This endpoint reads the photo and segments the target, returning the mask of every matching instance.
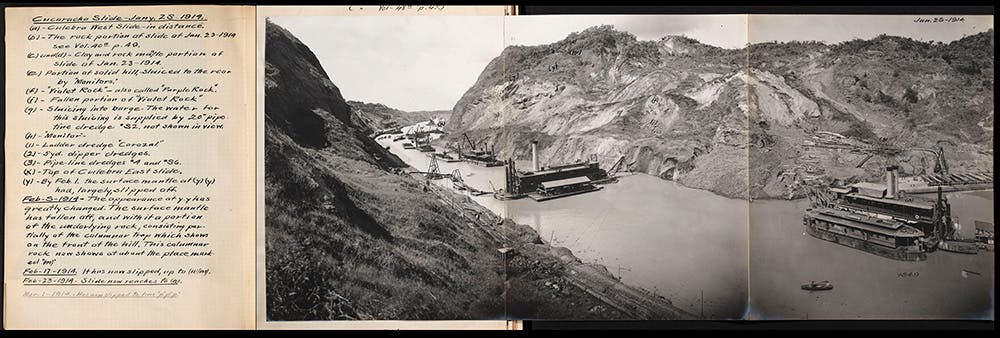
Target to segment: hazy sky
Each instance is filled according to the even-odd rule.
[[[275,17],[270,20],[288,30],[311,49],[346,99],[377,103],[407,111],[430,110],[450,110],[467,89],[471,87],[487,64],[502,52],[502,17],[471,16],[467,17],[399,16],[392,17],[358,16],[347,17],[315,16],[311,17]]]
[[[880,34],[884,34],[907,37],[926,42],[931,40],[949,42],[993,28],[993,16],[915,15],[872,15],[868,16],[850,15],[764,15],[750,17],[750,38],[753,43],[765,41],[813,40],[836,43],[857,38],[870,39]],[[913,21],[919,18],[923,19],[944,18],[963,18],[963,22],[918,23]]]
[[[408,111],[427,110],[450,110],[461,96],[476,80],[486,65],[502,51],[504,44],[521,45],[547,44],[561,40],[569,34],[597,25],[609,24],[620,30],[630,32],[641,40],[656,40],[667,35],[682,35],[722,48],[742,48],[748,41],[748,19],[751,42],[770,41],[815,40],[833,43],[859,38],[868,39],[881,34],[904,36],[924,41],[934,40],[946,42],[993,28],[992,16],[959,16],[966,21],[954,23],[913,23],[914,19],[935,16],[858,16],[836,15],[810,16],[680,15],[649,16],[645,15],[615,16],[559,15],[554,16],[487,17],[433,16],[406,17],[340,16],[271,17],[272,21],[289,30],[312,50],[346,99],[373,102]]]
[[[508,44],[515,45],[533,45],[553,43],[562,40],[570,33],[581,31],[590,27],[605,24],[613,25],[617,30],[630,32],[640,40],[657,40],[668,35],[683,35],[698,40],[703,43],[726,48],[740,48],[746,45],[746,37],[747,15],[618,15],[610,16],[566,15],[555,15],[553,16],[524,16],[508,18],[506,32]]]

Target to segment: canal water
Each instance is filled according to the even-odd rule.
[[[626,284],[641,287],[671,300],[674,305],[709,318],[740,318],[744,313],[747,296],[747,206],[746,201],[724,198],[705,191],[687,188],[646,174],[623,176],[618,183],[603,185],[599,191],[539,202],[527,198],[502,202],[489,195],[471,197],[477,202],[498,214],[534,228],[546,243],[570,249],[581,261],[601,264]],[[449,173],[458,168],[467,184],[480,190],[493,191],[491,185],[501,189],[504,185],[504,167],[487,168],[463,162],[448,163],[438,160],[440,173]],[[430,160],[425,152],[401,148],[401,142],[379,141],[418,171],[428,171]],[[450,180],[438,180],[438,184],[451,185]]]
[[[789,201],[753,201],[751,209],[752,226],[750,234],[751,250],[750,273],[751,299],[748,317],[755,319],[912,319],[993,319],[994,297],[994,251],[981,251],[976,256],[940,251],[929,253],[927,261],[917,262],[896,261],[815,238],[805,233],[802,223],[802,211],[809,205],[807,200]],[[960,233],[972,235],[975,220],[993,223],[993,191],[948,193],[953,216],[961,225]],[[828,291],[802,291],[800,285],[814,280],[829,280],[835,287]]]
[[[498,214],[534,228],[546,243],[567,248],[585,262],[601,264],[626,284],[638,286],[670,299],[676,306],[708,318],[799,319],[810,318],[993,318],[993,251],[971,256],[937,251],[924,262],[898,262],[804,235],[801,217],[808,201],[756,201],[752,203],[686,187],[645,174],[622,176],[618,183],[604,185],[600,191],[540,202],[529,199],[500,201],[487,194],[470,198]],[[949,193],[954,214],[967,232],[976,220],[993,223],[992,192]],[[468,185],[486,191],[504,187],[504,167],[487,168],[464,162],[448,163],[438,160],[440,173],[451,173],[457,168]],[[401,142],[378,141],[418,171],[427,171],[431,162],[428,153],[402,148]],[[801,291],[800,285],[813,280],[830,280],[834,285],[834,290],[818,292]],[[434,183],[451,187],[450,180],[439,180]],[[753,223],[748,227],[748,214]]]

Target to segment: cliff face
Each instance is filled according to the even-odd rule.
[[[746,186],[746,119],[738,101],[745,91],[745,77],[741,71],[746,53],[707,46],[687,38],[672,36],[656,41],[638,41],[631,35],[602,25],[569,35],[566,39],[550,45],[509,47],[487,67],[477,82],[455,106],[448,128],[456,135],[466,132],[491,137],[501,157],[527,158],[531,139],[539,142],[540,162],[551,165],[587,159],[595,154],[604,166],[609,166],[623,156],[633,171],[646,172],[667,179],[678,179],[696,187],[716,190],[732,196],[742,195]],[[701,174],[689,175],[694,170]]]
[[[277,320],[386,319],[441,319],[496,318],[503,315],[499,261],[494,254],[500,245],[497,239],[473,227],[477,222],[427,192],[424,183],[404,174],[394,174],[394,167],[403,165],[397,158],[368,138],[365,126],[353,122],[358,119],[307,47],[283,29],[269,22],[267,28],[265,113],[266,123],[265,156],[267,303],[268,318]]]
[[[992,170],[994,54],[993,30],[948,43],[925,43],[902,37],[880,36],[870,40],[856,40],[834,45],[815,43],[760,44],[751,46],[750,63],[759,84],[751,85],[752,104],[756,106],[751,116],[752,138],[757,141],[751,150],[752,192],[755,197],[793,197],[804,193],[799,188],[802,180],[809,178],[857,180],[879,180],[886,164],[899,164],[903,175],[918,175],[933,172],[936,156],[916,149],[942,150],[952,173]],[[903,149],[902,153],[889,157],[878,155],[866,162],[864,153],[805,148],[800,145],[815,141],[818,130],[842,134],[848,140],[877,145],[882,144]]]
[[[547,46],[510,46],[491,62],[454,108],[448,128],[454,138],[465,132],[490,139],[502,157],[527,158],[531,140],[538,140],[542,164],[556,164],[596,157],[607,167],[623,156],[632,169],[733,197],[778,197],[796,194],[796,186],[778,177],[792,168],[804,169],[800,144],[816,131],[840,132],[864,142],[875,142],[885,138],[899,147],[924,146],[943,142],[953,147],[948,159],[960,168],[984,167],[984,156],[969,154],[966,146],[978,143],[973,152],[988,153],[991,168],[993,36],[991,31],[947,44],[926,44],[907,39],[888,37],[830,45],[818,43],[757,44],[741,50],[728,50],[706,45],[685,37],[669,36],[656,41],[638,41],[631,35],[605,26],[590,28]],[[858,171],[831,172],[860,180],[878,175],[878,164]],[[918,173],[919,159],[902,158],[905,173]],[[821,164],[846,169],[848,160],[827,160]]]

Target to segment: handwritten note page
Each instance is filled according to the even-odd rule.
[[[4,324],[6,328],[253,328],[254,171],[254,11],[253,7],[193,6],[147,7],[8,8],[5,31],[6,49],[5,267]]]

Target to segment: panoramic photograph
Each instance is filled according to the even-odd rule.
[[[741,318],[747,299],[746,125],[737,97],[740,88],[738,75],[745,58],[745,16],[601,16],[585,17],[270,17],[266,27],[265,68],[266,295],[268,320],[435,319],[650,319]]]
[[[993,318],[993,42],[992,17],[667,15],[570,16],[272,16],[266,20],[264,96],[266,316],[268,321],[557,319],[582,320]]]

